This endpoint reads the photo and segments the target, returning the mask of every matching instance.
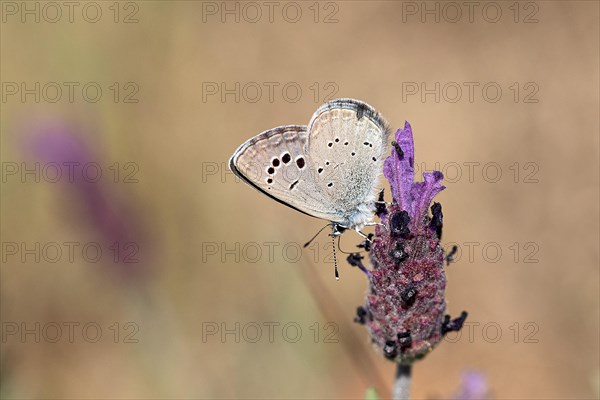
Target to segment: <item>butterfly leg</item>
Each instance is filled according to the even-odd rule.
[[[370,241],[370,239],[366,234],[362,232],[357,228],[355,228],[355,230],[360,236],[369,241]]]

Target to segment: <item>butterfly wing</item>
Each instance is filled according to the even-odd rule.
[[[384,119],[368,104],[354,99],[337,99],[323,105],[314,114],[308,126],[307,153],[311,155],[309,169],[317,171],[315,180],[316,190],[325,197],[326,204],[335,205],[334,213],[337,220],[347,227],[359,226],[371,219],[373,212],[373,202],[377,193],[377,181],[381,172],[387,147],[389,132]]]
[[[309,169],[310,161],[306,151],[307,131],[306,126],[290,125],[275,128],[262,133],[242,144],[234,153],[229,162],[230,169],[239,177],[251,186],[277,201],[306,214],[319,218],[335,221],[335,213],[325,207],[326,199],[316,186],[313,173]]]

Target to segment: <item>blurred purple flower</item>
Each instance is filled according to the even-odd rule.
[[[446,313],[445,293],[446,279],[443,267],[444,261],[447,257],[440,245],[443,221],[441,206],[438,202],[431,207],[432,217],[426,212],[434,196],[445,188],[441,183],[443,176],[439,171],[423,174],[424,182],[414,182],[414,145],[411,127],[407,122],[404,128],[397,131],[391,155],[384,162],[384,174],[390,183],[393,201],[389,206],[379,206],[377,212],[383,224],[376,227],[370,255],[372,270],[366,272],[371,286],[364,305],[358,308],[356,321],[366,324],[374,344],[378,346],[386,357],[399,363],[409,363],[426,355],[438,344],[447,332],[460,329],[466,317],[466,312],[453,321]],[[349,262],[366,270],[360,261],[360,256],[355,254],[349,257]]]
[[[97,157],[79,135],[71,128],[59,123],[39,125],[28,138],[27,147],[29,151],[38,162],[45,166],[52,163],[60,167],[62,174],[60,181],[75,194],[75,202],[81,204],[92,228],[108,246],[119,246],[120,255],[115,261],[122,266],[121,271],[127,275],[133,272],[138,264],[124,253],[132,254],[132,246],[138,246],[139,241],[138,232],[134,235],[132,231],[137,224],[134,217],[119,200],[114,192],[108,189],[101,181],[106,180],[107,166],[102,166],[98,161]],[[106,176],[98,181],[91,180],[82,172],[86,166],[91,166],[95,164]],[[65,208],[70,209],[70,205],[65,203]]]
[[[463,373],[462,378],[461,385],[458,391],[452,398],[455,400],[485,400],[490,398],[489,395],[487,382],[485,376],[481,373],[474,371],[467,371]]]

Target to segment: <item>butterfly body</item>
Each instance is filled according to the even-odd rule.
[[[359,229],[369,222],[373,217],[377,192],[377,181],[381,171],[386,150],[389,132],[384,119],[370,106],[360,101],[351,99],[337,99],[324,104],[313,115],[308,125],[290,125],[273,128],[258,135],[241,145],[229,160],[230,169],[245,182],[273,199],[308,215],[330,221],[339,228]]]

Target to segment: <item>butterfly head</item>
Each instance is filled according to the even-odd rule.
[[[331,236],[335,238],[339,236],[348,228],[336,223],[332,223],[331,225],[332,227],[332,231]]]

